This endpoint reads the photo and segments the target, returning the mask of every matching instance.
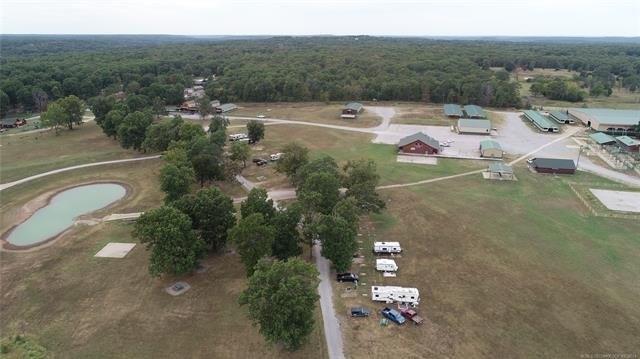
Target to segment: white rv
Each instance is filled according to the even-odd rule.
[[[412,288],[393,286],[371,286],[371,297],[373,301],[380,301],[388,303],[398,302],[404,304],[410,304],[415,307],[420,301],[419,293],[418,289]]]
[[[386,272],[395,272],[399,269],[396,263],[393,259],[376,259],[376,270]]]
[[[374,253],[378,254],[395,253],[401,253],[402,250],[400,246],[399,242],[374,242],[374,247],[373,249]]]
[[[247,134],[241,133],[237,134],[233,134],[229,135],[229,141],[238,141],[246,139],[248,140],[248,138]]]

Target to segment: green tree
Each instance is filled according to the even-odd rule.
[[[272,255],[277,258],[283,260],[302,254],[302,249],[300,245],[301,239],[299,228],[299,224],[301,220],[301,211],[298,205],[292,205],[283,210],[277,211],[272,221],[274,227],[276,231],[274,241],[272,247]]]
[[[169,203],[174,201],[189,193],[190,187],[195,180],[195,173],[191,167],[183,166],[179,167],[171,163],[167,163],[161,170],[160,177],[161,189],[165,194],[165,203]]]
[[[333,176],[338,179],[340,179],[342,175],[337,164],[333,158],[329,156],[324,156],[317,159],[311,161],[300,167],[293,177],[293,183],[296,187],[300,187],[311,175],[318,173],[327,173]]]
[[[152,123],[152,117],[149,113],[137,111],[127,115],[118,127],[118,137],[123,148],[132,148],[136,150],[141,150],[146,134],[147,129]]]
[[[275,234],[275,229],[266,222],[262,214],[255,213],[245,218],[242,218],[229,232],[229,237],[236,246],[239,254],[244,265],[248,276],[253,274],[255,265],[261,258],[270,256]]]
[[[197,237],[192,229],[191,221],[187,215],[170,206],[164,206],[146,212],[136,221],[133,232],[133,236],[143,243],[150,252],[149,263],[149,271],[154,277],[163,274],[183,274],[191,271],[197,266],[197,262],[203,252],[204,243]]]
[[[188,151],[188,155],[196,174],[196,176],[202,188],[205,182],[213,180],[220,180],[224,179],[224,158],[222,149],[216,145],[210,142],[204,137],[200,137],[193,141]]]
[[[58,135],[59,127],[66,124],[66,118],[67,114],[59,103],[53,101],[48,107],[46,112],[41,115],[41,121],[43,126],[48,127],[54,128],[56,134]]]
[[[281,159],[277,162],[276,169],[279,173],[284,173],[291,180],[293,179],[298,169],[308,163],[309,159],[309,150],[305,147],[293,141],[285,146],[282,151],[283,155]]]
[[[198,138],[203,138],[207,135],[203,128],[199,125],[194,123],[188,122],[183,122],[180,128],[179,135],[179,140],[181,140],[188,143]]]
[[[73,125],[81,125],[85,106],[84,102],[77,97],[73,95],[63,98],[57,101],[61,107],[62,107],[66,115],[65,119],[66,121],[66,126],[71,130],[73,129]]]
[[[179,132],[184,122],[180,116],[177,116],[170,120],[164,120],[158,123],[153,124],[148,127],[145,136],[142,147],[145,151],[155,152],[156,151],[166,151],[172,141],[179,141]]]
[[[248,122],[246,126],[247,128],[247,134],[249,139],[252,143],[256,143],[263,139],[265,135],[265,128],[264,123],[253,120]]]
[[[378,213],[385,208],[385,203],[379,196],[376,190],[380,177],[377,172],[375,162],[371,160],[358,160],[356,161],[348,161],[344,168],[345,174],[343,184],[347,189],[346,196],[355,198],[357,202],[357,206],[364,212],[371,212]]]
[[[210,99],[208,96],[204,96],[199,99],[198,100],[198,109],[200,116],[201,120],[203,120],[212,112],[212,108]]]
[[[116,138],[118,133],[118,128],[123,121],[126,116],[126,112],[119,109],[115,109],[108,112],[103,121],[99,124],[102,128],[103,132],[109,137]]]
[[[160,97],[155,97],[152,102],[152,111],[155,116],[158,120],[161,116],[166,114],[165,103]]]
[[[8,95],[4,91],[0,90],[0,117],[4,117],[7,113],[10,105],[10,100]]]
[[[236,141],[231,146],[231,152],[230,159],[233,161],[243,162],[242,163],[243,168],[246,168],[246,162],[249,158],[251,154],[251,148],[246,142],[242,142]]]
[[[171,204],[179,209],[191,218],[193,228],[209,250],[217,251],[225,247],[228,236],[228,231],[236,224],[235,211],[233,200],[214,187],[199,190],[195,195],[190,195],[184,196]]]
[[[224,146],[226,142],[226,129],[229,124],[228,118],[215,113],[211,120],[210,125],[208,130],[210,134],[210,141],[220,147]]]
[[[254,274],[249,278],[248,288],[240,295],[240,303],[249,307],[249,316],[253,322],[260,326],[260,332],[268,342],[276,344],[281,343],[290,351],[296,350],[303,344],[311,333],[315,324],[314,315],[314,309],[319,298],[317,293],[318,279],[318,273],[314,266],[296,258],[285,261],[263,259],[256,265]]]
[[[297,191],[297,195],[300,202],[313,211],[325,214],[330,213],[340,197],[340,181],[332,174],[325,172],[317,172],[310,175],[299,188]]]
[[[89,99],[88,104],[95,118],[96,122],[100,127],[106,116],[113,108],[115,104],[115,99],[110,96],[97,96]]]
[[[320,220],[316,228],[318,237],[322,242],[322,256],[330,260],[333,264],[338,272],[344,272],[350,269],[352,262],[353,255],[357,249],[356,237],[357,233],[354,229],[358,225],[349,222],[348,219],[334,215],[323,215]]]
[[[261,213],[268,224],[274,216],[276,211],[274,207],[273,200],[268,198],[267,190],[263,188],[254,187],[250,191],[246,199],[241,203],[241,207],[240,212],[243,219],[255,213]]]
[[[191,166],[188,155],[187,151],[184,146],[183,142],[171,142],[166,152],[163,157],[166,162],[173,164],[179,167],[184,166]]]

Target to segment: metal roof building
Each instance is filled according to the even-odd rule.
[[[439,141],[421,132],[419,132],[412,135],[403,138],[399,140],[398,147],[399,151],[404,153],[423,154],[435,154],[439,153],[441,149]]]
[[[549,118],[550,118],[557,122],[561,124],[574,124],[575,120],[568,115],[568,113],[560,111],[550,111],[549,114]]]
[[[490,134],[491,128],[491,123],[489,120],[477,119],[459,119],[457,125],[459,133],[463,133],[486,134]]]
[[[486,118],[486,116],[483,110],[480,106],[474,105],[465,105],[464,108],[464,113],[465,111],[467,117],[472,118]]]
[[[480,149],[481,157],[492,158],[502,158],[504,153],[499,143],[493,140],[482,140],[480,143]]]
[[[459,118],[464,116],[461,106],[457,104],[445,104],[444,107],[444,112],[445,116],[450,117],[455,117]]]
[[[573,160],[569,159],[542,158],[541,158],[535,158],[532,162],[532,166],[537,172],[544,173],[572,174],[575,173],[576,166]]]
[[[636,152],[640,149],[640,141],[632,138],[628,136],[619,136],[615,138],[615,139],[619,141],[623,146],[626,150]]]
[[[223,113],[231,111],[236,109],[238,107],[234,104],[230,103],[225,103],[227,104],[223,104],[216,107],[216,112],[221,113]]]
[[[615,138],[611,136],[601,132],[597,132],[590,135],[589,136],[590,138],[600,145],[603,145],[616,143],[616,139]]]
[[[493,162],[488,165],[489,179],[511,180],[515,179],[514,178],[514,172],[512,167],[508,165],[503,162]]]
[[[352,119],[356,118],[356,115],[362,111],[363,111],[364,107],[361,103],[355,102],[352,102],[348,103],[343,107],[341,117],[343,118],[347,118]]]
[[[539,130],[546,132],[558,132],[559,130],[558,126],[554,124],[545,117],[540,114],[539,112],[530,110],[523,111],[525,117],[536,126]]]
[[[640,123],[640,110],[628,110],[585,108],[573,108],[568,110],[569,115],[573,118],[580,121],[586,126],[599,131],[607,131],[611,132],[616,131],[625,131]]]

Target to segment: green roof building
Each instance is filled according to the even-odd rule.
[[[614,133],[624,133],[640,123],[640,110],[599,109],[593,108],[574,108],[568,110],[570,116],[577,120],[581,121],[586,126],[598,131]]]
[[[590,138],[600,145],[606,145],[613,144],[617,143],[615,138],[611,136],[601,132],[597,132],[590,135],[589,136]]]
[[[574,124],[575,120],[568,115],[568,113],[561,111],[550,111],[549,114],[549,118],[561,124]]]
[[[545,117],[540,114],[539,112],[530,110],[523,111],[525,118],[531,122],[540,130],[544,132],[559,132],[559,127],[553,123]]]
[[[483,110],[480,106],[474,105],[465,105],[464,108],[464,112],[466,113],[466,117],[473,118],[486,118],[486,116]]]
[[[501,147],[499,143],[493,140],[487,139],[489,140],[482,140],[480,143],[480,151],[481,157],[490,158],[503,158],[504,152]]]
[[[615,139],[621,143],[623,148],[628,151],[633,152],[638,152],[640,149],[640,141],[632,138],[628,136],[619,136],[615,138]]]
[[[461,106],[457,104],[445,104],[444,107],[444,112],[445,116],[450,117],[460,118],[464,116]]]

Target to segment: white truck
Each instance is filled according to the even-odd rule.
[[[417,288],[393,286],[371,286],[371,299],[374,301],[379,301],[387,303],[392,303],[397,302],[403,304],[408,304],[415,307],[419,304],[420,300],[419,292]]]
[[[393,259],[376,259],[376,270],[384,272],[395,272],[399,269],[396,263]]]
[[[374,246],[373,251],[376,254],[380,254],[401,253],[402,251],[399,242],[374,242]]]
[[[273,161],[277,161],[281,159],[283,155],[283,153],[274,153],[276,154],[271,154],[270,156],[270,160]]]

